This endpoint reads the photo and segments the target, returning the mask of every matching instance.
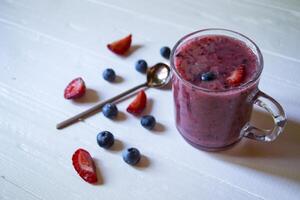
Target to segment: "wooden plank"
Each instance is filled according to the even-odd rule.
[[[3,200],[17,199],[32,200],[39,200],[40,198],[29,192],[25,190],[19,186],[9,180],[4,176],[1,176],[0,179],[0,199]]]

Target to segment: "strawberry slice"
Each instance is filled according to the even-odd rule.
[[[141,90],[137,95],[135,99],[132,102],[127,108],[127,112],[132,113],[130,114],[138,115],[143,111],[146,106],[147,98],[145,93],[144,90]]]
[[[245,72],[244,65],[241,65],[237,67],[226,80],[227,84],[230,86],[237,86],[243,81],[245,74]]]
[[[92,158],[90,154],[86,150],[82,149],[77,149],[79,150],[76,150],[72,157],[73,166],[82,179],[89,183],[95,183],[97,182],[97,178],[96,169]]]
[[[64,98],[67,99],[75,99],[81,97],[85,94],[86,88],[85,83],[83,79],[79,77],[71,81],[67,86],[64,91]]]
[[[131,34],[117,41],[111,43],[107,45],[108,49],[109,49],[113,52],[119,55],[122,55],[126,53],[126,51],[130,48],[132,39],[132,35]]]

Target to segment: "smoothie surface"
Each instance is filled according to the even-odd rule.
[[[174,60],[176,69],[182,78],[199,87],[211,90],[224,90],[224,89],[237,87],[255,78],[259,70],[257,57],[251,49],[243,42],[237,39],[223,35],[208,35],[204,36],[200,36],[189,40],[179,47],[176,51]],[[208,80],[202,80],[206,77],[204,74],[209,72],[210,76]],[[237,82],[229,81],[233,78],[234,79],[239,78]]]

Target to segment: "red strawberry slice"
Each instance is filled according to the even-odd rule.
[[[142,90],[137,94],[136,98],[133,101],[127,108],[127,112],[132,113],[130,114],[138,115],[143,111],[146,106],[147,98],[145,93],[144,90]]]
[[[76,150],[72,157],[73,166],[82,179],[89,183],[95,183],[97,182],[97,178],[96,169],[92,158],[90,154],[86,150],[82,149],[77,149],[79,150]]]
[[[83,79],[79,77],[71,81],[65,89],[64,92],[64,98],[67,99],[75,99],[81,97],[85,94],[86,88],[85,83]]]
[[[122,55],[126,53],[126,51],[130,48],[132,39],[132,35],[131,34],[117,41],[111,43],[107,45],[108,49],[109,49],[113,52],[119,55]]]
[[[245,74],[245,72],[244,65],[241,65],[237,67],[226,80],[227,84],[230,86],[237,86],[243,81]]]

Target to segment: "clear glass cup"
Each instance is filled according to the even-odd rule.
[[[249,38],[237,32],[225,29],[204,29],[189,34],[180,39],[173,48],[171,55],[172,81],[172,87],[175,106],[176,127],[186,141],[195,147],[204,150],[213,151],[222,150],[236,143],[243,137],[245,137],[260,141],[269,142],[275,140],[283,130],[286,123],[286,117],[283,109],[279,103],[271,97],[258,89],[259,80],[263,69],[263,58],[261,52],[256,44]],[[177,70],[174,61],[177,50],[186,42],[194,38],[206,35],[223,35],[232,37],[245,43],[253,52],[257,56],[258,66],[258,71],[253,79],[237,87],[220,90],[219,91],[202,88],[187,81],[183,78]],[[274,119],[274,127],[270,130],[264,130],[251,125],[250,120],[252,109],[254,104],[265,109]]]

